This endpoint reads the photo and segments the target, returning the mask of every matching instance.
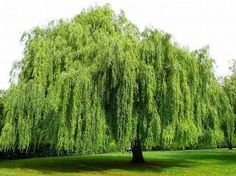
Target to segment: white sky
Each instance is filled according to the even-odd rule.
[[[174,40],[184,46],[188,46],[191,50],[200,48],[206,45],[210,45],[210,54],[216,61],[216,75],[223,76],[229,73],[228,69],[230,60],[236,58],[236,0],[96,0],[98,1],[90,0],[0,0],[0,89],[4,89],[8,88],[9,73],[11,69],[14,60],[20,60],[22,57],[23,45],[19,42],[21,36],[24,31],[28,31],[34,27],[47,25],[50,21],[63,18],[71,18],[75,15],[80,13],[81,10],[92,5],[102,5],[106,3],[110,3],[115,11],[119,12],[120,8],[124,10],[128,18],[142,29],[146,26],[151,26],[172,34]]]

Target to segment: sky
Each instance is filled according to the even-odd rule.
[[[209,44],[211,57],[215,59],[216,63],[215,68],[215,72],[217,76],[224,76],[229,74],[229,65],[231,60],[236,58],[236,0],[95,0],[8,0],[0,0],[0,89],[7,89],[9,86],[9,73],[12,67],[13,62],[22,59],[24,46],[20,41],[21,35],[26,32],[37,26],[46,26],[51,20],[65,19],[69,19],[80,13],[82,9],[86,9],[90,6],[99,5],[103,5],[107,3],[111,4],[112,7],[118,14],[121,9],[124,10],[128,18],[142,30],[146,27],[153,27],[171,34],[174,40],[184,47],[187,47],[191,50],[198,49]]]

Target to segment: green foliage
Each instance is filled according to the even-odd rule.
[[[233,139],[235,136],[235,132],[236,114],[236,63],[234,59],[232,66],[230,68],[232,72],[232,74],[231,75],[224,78],[222,85],[223,88],[226,96],[225,98],[227,102],[225,104],[230,106],[231,110],[227,112],[231,112],[224,118],[223,125],[223,129],[224,131],[227,144],[232,146],[233,140]]]
[[[4,116],[4,99],[5,91],[4,90],[0,90],[0,129],[2,129],[3,125],[3,124],[4,118],[3,120]]]
[[[223,94],[216,80],[212,70],[212,61],[209,57],[207,47],[192,53],[171,42],[171,36],[153,29],[147,29],[142,32],[125,17],[124,13],[116,15],[108,5],[89,9],[69,21],[52,22],[45,28],[36,28],[29,33],[25,33],[22,39],[25,43],[24,59],[17,67],[20,71],[19,82],[11,87],[6,96],[6,117],[0,140],[0,148],[6,150],[11,148],[26,149],[31,145],[49,144],[56,147],[58,151],[66,150],[81,153],[95,153],[107,151],[116,144],[118,151],[127,148],[134,139],[140,139],[147,149],[157,146],[182,148],[200,143],[214,147],[223,139],[223,132],[221,128],[221,119],[229,117],[228,106],[221,106],[222,102],[227,104],[228,100]]]

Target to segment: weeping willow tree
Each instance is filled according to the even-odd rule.
[[[0,89],[0,129],[2,129],[3,125],[3,123],[4,119],[3,121],[4,116],[3,111],[4,113],[4,99],[3,101],[4,97],[5,91]]]
[[[226,141],[229,149],[232,149],[233,147],[233,138],[235,137],[235,133],[236,115],[235,117],[236,111],[236,61],[234,60],[233,59],[233,63],[230,69],[232,73],[231,75],[227,76],[224,78],[222,86],[226,95],[227,95],[228,100],[228,104],[232,105],[231,106],[232,115],[227,118],[224,119],[225,121],[223,128],[224,132],[225,130],[226,137]]]
[[[183,148],[201,143],[215,147],[224,136],[221,126],[222,114],[226,113],[219,104],[221,91],[212,71],[212,61],[209,57],[206,49],[191,52],[171,42],[171,36],[155,29],[147,29],[142,32],[126,18],[123,12],[116,15],[109,6],[104,6],[87,9],[71,20],[55,22],[50,23],[46,28],[36,28],[29,33],[24,34],[22,39],[25,43],[24,57],[20,65],[21,69],[18,83],[12,86],[6,96],[6,115],[0,139],[0,148],[4,150],[15,149],[26,150],[31,145],[49,144],[59,151],[69,151],[79,153],[98,153],[108,151],[111,144],[115,144],[117,151],[125,150],[131,145],[133,156],[133,162],[144,162],[141,147],[147,149],[158,146],[165,147]]]

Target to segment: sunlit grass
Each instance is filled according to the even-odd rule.
[[[0,176],[51,176],[51,175],[60,176],[103,175],[118,175],[116,176],[125,175],[129,176],[136,175],[142,175],[179,176],[186,176],[190,175],[195,176],[219,176],[221,175],[232,176],[236,175],[236,151],[232,150],[233,151],[218,149],[220,150],[206,150],[184,151],[147,152],[143,152],[146,160],[145,164],[134,164],[130,163],[131,158],[131,154],[127,153],[123,154],[119,153],[105,154],[100,155],[78,156],[43,158],[16,160],[0,161]]]

